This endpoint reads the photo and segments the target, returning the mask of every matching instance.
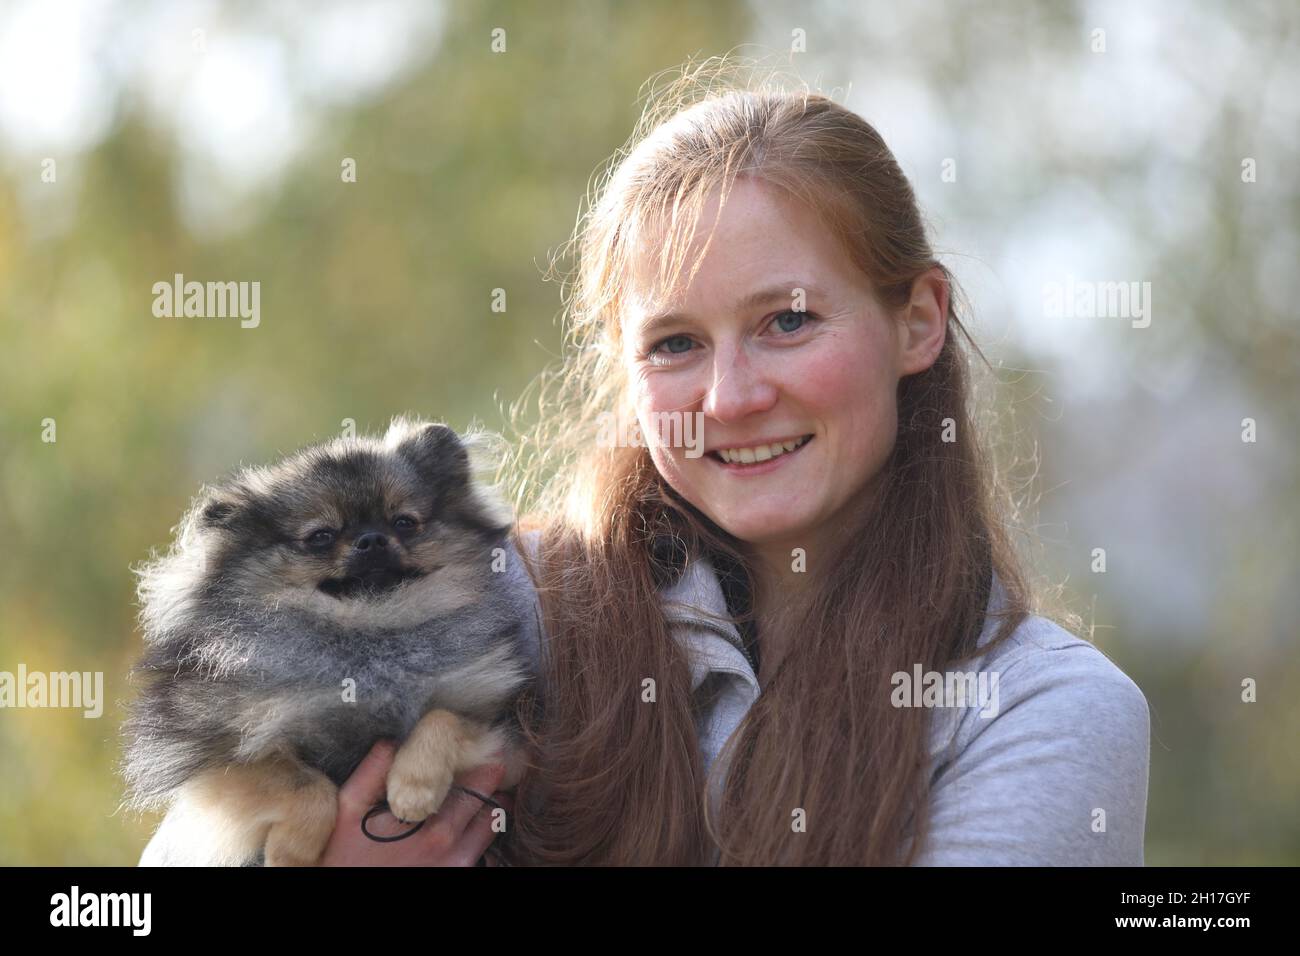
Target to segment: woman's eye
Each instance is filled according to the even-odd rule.
[[[791,310],[787,310],[775,316],[774,323],[782,332],[791,333],[799,330],[809,316],[806,312]],[[792,327],[787,327],[787,320],[792,317],[795,321]]]
[[[318,529],[310,534],[307,538],[306,541],[309,546],[315,548],[322,548],[327,547],[333,544],[335,539],[335,532],[327,529]]]
[[[415,528],[418,522],[413,517],[402,515],[394,519],[393,524],[394,528],[401,530],[411,530]]]
[[[664,339],[652,346],[645,357],[654,364],[671,364],[671,360],[667,356],[683,354],[691,350],[693,344],[691,339],[684,335],[675,335]],[[773,318],[773,323],[781,334],[792,334],[798,332],[810,320],[814,318],[809,312],[786,310]]]
[[[690,350],[692,343],[688,337],[683,335],[673,335],[652,346],[646,356],[652,361],[656,361],[656,356],[664,355],[664,347],[667,346],[666,353],[671,354],[681,354]],[[673,347],[673,342],[682,347],[678,348]]]

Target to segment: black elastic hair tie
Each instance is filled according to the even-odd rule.
[[[405,832],[389,836],[382,836],[371,833],[367,828],[368,821],[378,814],[385,812],[392,812],[388,802],[384,800],[379,802],[368,811],[361,820],[361,830],[366,837],[375,842],[384,843],[395,842],[406,839],[421,829],[428,818],[417,823]],[[451,789],[467,793],[494,808],[501,808],[500,804],[488,797],[469,788],[454,784]]]
[[[388,836],[377,835],[370,832],[366,825],[369,820],[380,813],[390,811],[388,801],[380,801],[365,814],[361,821],[361,830],[366,837],[375,842],[384,843],[396,842],[407,838],[422,828],[426,820],[418,821],[410,830],[399,834]]]

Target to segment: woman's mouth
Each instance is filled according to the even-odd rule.
[[[719,449],[709,452],[707,456],[725,470],[735,475],[756,475],[765,474],[778,468],[783,463],[799,453],[812,439],[813,435],[809,434],[791,441],[743,448]]]

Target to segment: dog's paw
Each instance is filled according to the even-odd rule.
[[[306,867],[316,865],[324,849],[323,844],[316,853],[298,846],[285,843],[268,843],[264,856],[264,865],[270,867],[289,867],[293,866]]]
[[[282,795],[277,811],[266,835],[264,860],[265,866],[312,866],[317,864],[330,840],[335,827],[337,812],[337,789],[324,775],[317,773],[310,776],[306,785]]]
[[[439,810],[448,795],[453,779],[451,768],[438,765],[420,765],[412,761],[402,762],[400,752],[387,778],[387,800],[391,813],[400,820],[413,823],[425,819]]]
[[[277,823],[270,828],[264,852],[264,864],[269,867],[288,866],[315,866],[323,854],[332,833],[332,820],[328,826],[323,819],[312,825]]]

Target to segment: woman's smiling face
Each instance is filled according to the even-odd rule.
[[[897,387],[900,377],[928,366],[942,343],[910,342],[906,328],[877,301],[869,281],[812,212],[759,180],[738,178],[718,219],[708,252],[689,287],[672,303],[651,303],[636,297],[624,317],[624,353],[637,420],[659,472],[678,493],[736,538],[761,548],[813,548],[845,521],[891,453],[897,430]],[[704,454],[659,443],[652,424],[671,411],[701,423]],[[717,213],[717,192],[704,205],[691,257],[702,247]],[[782,454],[771,456],[771,443],[781,443]],[[785,444],[805,442],[789,452]]]

